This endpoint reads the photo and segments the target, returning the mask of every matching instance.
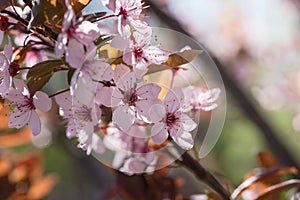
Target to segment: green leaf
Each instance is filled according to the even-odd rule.
[[[28,84],[29,89],[31,96],[34,95],[35,92],[42,89],[50,79],[53,75],[55,72],[60,71],[65,69],[60,66],[64,64],[62,60],[49,60],[37,64],[32,67],[29,71],[27,75],[27,79],[29,80],[27,84]]]
[[[147,74],[149,74],[161,71],[182,65],[190,62],[197,56],[203,52],[202,50],[185,50],[182,52],[178,52],[170,55],[167,61],[166,62],[161,64],[162,65],[157,65],[153,64],[148,67],[149,70],[148,70]]]

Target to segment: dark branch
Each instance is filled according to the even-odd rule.
[[[292,157],[287,149],[276,136],[278,135],[266,121],[255,107],[255,106],[247,97],[247,96],[239,85],[235,80],[235,79],[227,69],[230,69],[230,67],[226,66],[219,61],[215,56],[211,56],[216,64],[223,79],[225,86],[247,116],[260,130],[266,141],[269,145],[270,149],[283,164],[289,166],[294,166],[300,169],[298,164],[293,157]],[[149,5],[151,10],[164,22],[171,28],[175,30],[183,33],[191,37],[194,37],[190,33],[186,31],[178,21],[169,15],[164,12],[159,8],[150,0],[144,0]]]

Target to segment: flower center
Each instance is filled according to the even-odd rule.
[[[0,19],[0,29],[1,31],[5,31],[9,28],[10,24],[8,20],[9,20],[8,17],[4,16],[1,16]]]
[[[27,99],[25,100],[26,102],[25,106],[29,108],[27,109],[34,110],[35,108],[35,104],[34,106],[33,98],[31,97],[24,97]]]
[[[138,97],[136,93],[134,92],[136,91],[128,91],[130,92],[126,92],[124,95],[124,103],[129,105],[130,106],[134,106],[138,99]]]
[[[176,113],[167,113],[166,121],[166,125],[169,127],[172,127],[179,119],[179,117],[174,114]]]
[[[119,15],[122,15],[125,21],[128,17],[128,14],[126,9],[123,7],[122,8],[121,6]]]
[[[15,64],[14,62],[10,64],[9,67],[9,72],[10,76],[14,77],[15,76],[17,75],[20,69],[20,65],[16,63]]]
[[[137,59],[141,58],[143,55],[143,49],[140,47],[135,47],[133,53],[134,51],[134,54],[136,58]]]
[[[91,112],[92,109],[87,107],[88,106],[84,105],[78,109],[77,108],[74,112],[77,120],[82,121],[92,121]]]
[[[67,30],[65,30],[63,29],[62,31],[67,33],[68,37],[71,38],[76,34],[76,26],[72,24],[71,24]]]

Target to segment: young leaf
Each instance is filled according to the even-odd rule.
[[[79,12],[87,6],[91,1],[92,0],[72,0],[71,5],[72,3],[73,8],[77,14]]]
[[[270,196],[275,194],[275,195],[279,196],[279,194],[285,190],[293,188],[299,188],[300,186],[300,180],[296,179],[290,179],[292,180],[285,181],[271,186],[267,188],[266,189],[264,192],[254,199],[257,200],[265,200],[270,197]]]
[[[53,24],[55,24],[61,21],[63,17],[66,10],[66,6],[65,5],[64,0],[36,0],[33,2],[32,13],[32,17],[29,23],[28,28],[29,29],[32,27],[40,25],[47,21]]]
[[[57,24],[61,22],[65,13],[67,9],[66,5],[65,4],[65,0],[36,0],[33,2],[32,9],[32,17],[29,23],[28,29],[29,28],[40,25],[47,21],[52,24]],[[73,1],[71,3],[76,14],[79,12],[89,4],[91,0],[71,0]]]
[[[202,50],[185,50],[182,52],[178,52],[169,56],[169,59],[164,63],[162,64],[171,67],[176,67],[181,65],[186,64],[192,61],[195,57],[203,52]]]
[[[251,191],[251,187],[256,187],[255,191],[256,195],[258,195],[264,191],[268,186],[276,184],[281,181],[278,177],[282,175],[287,174],[295,174],[297,173],[297,169],[293,167],[271,167],[273,168],[268,168],[259,173],[257,173],[253,175],[247,179],[234,190],[231,196],[231,200],[236,200],[243,192],[247,190]]]
[[[31,95],[34,95],[35,92],[42,89],[50,79],[55,72],[60,71],[66,69],[61,67],[62,64],[63,66],[63,61],[61,60],[49,60],[37,64],[30,69],[27,75],[28,83],[29,90]]]
[[[178,52],[170,55],[167,61],[166,62],[161,64],[162,65],[157,65],[153,64],[148,67],[149,70],[148,70],[147,74],[149,74],[161,71],[182,65],[186,64],[192,61],[195,57],[203,52],[202,50],[185,50],[182,52]]]

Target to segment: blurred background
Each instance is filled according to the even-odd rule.
[[[229,84],[224,80],[227,94],[227,113],[224,128],[217,144],[209,155],[201,160],[202,164],[230,185],[237,185],[241,183],[245,175],[254,168],[258,166],[256,156],[258,152],[270,150],[277,156],[272,150],[278,147],[272,143],[274,136],[296,163],[300,167],[300,140],[299,136],[300,126],[300,2],[296,0],[229,0],[225,1],[217,0],[212,1],[206,0],[151,0],[158,8],[178,21],[184,30],[198,41],[215,57],[222,63],[222,67],[233,83],[237,88]],[[122,177],[102,164],[92,157],[88,157],[76,147],[76,141],[71,141],[66,139],[63,126],[57,126],[62,121],[53,111],[43,117],[44,127],[42,133],[34,138],[22,131],[14,139],[5,138],[6,134],[0,134],[0,149],[15,158],[22,159],[30,154],[39,154],[39,166],[45,174],[54,173],[50,181],[45,184],[45,189],[54,187],[45,199],[102,199],[104,194],[115,193],[116,185]],[[193,176],[185,170],[174,169],[167,173],[169,177],[185,178],[182,190],[183,194],[196,194],[201,191],[201,187],[186,187],[193,182],[198,186],[200,182],[195,182]],[[147,20],[151,25],[161,27],[168,27],[168,23],[155,14],[151,7],[146,10]],[[89,6],[83,12],[106,11],[99,0],[92,0]],[[246,110],[248,105],[242,105],[240,101],[244,101],[235,94],[237,89],[243,93],[252,107],[258,112],[250,114]],[[263,120],[263,124],[270,126],[273,137],[268,137],[263,130],[271,132],[262,128],[265,126],[258,123],[254,118]],[[0,164],[0,173],[5,169]],[[56,79],[61,86],[65,83],[59,83],[59,75]],[[46,88],[51,94],[52,88]],[[0,128],[4,129],[1,122]]]

